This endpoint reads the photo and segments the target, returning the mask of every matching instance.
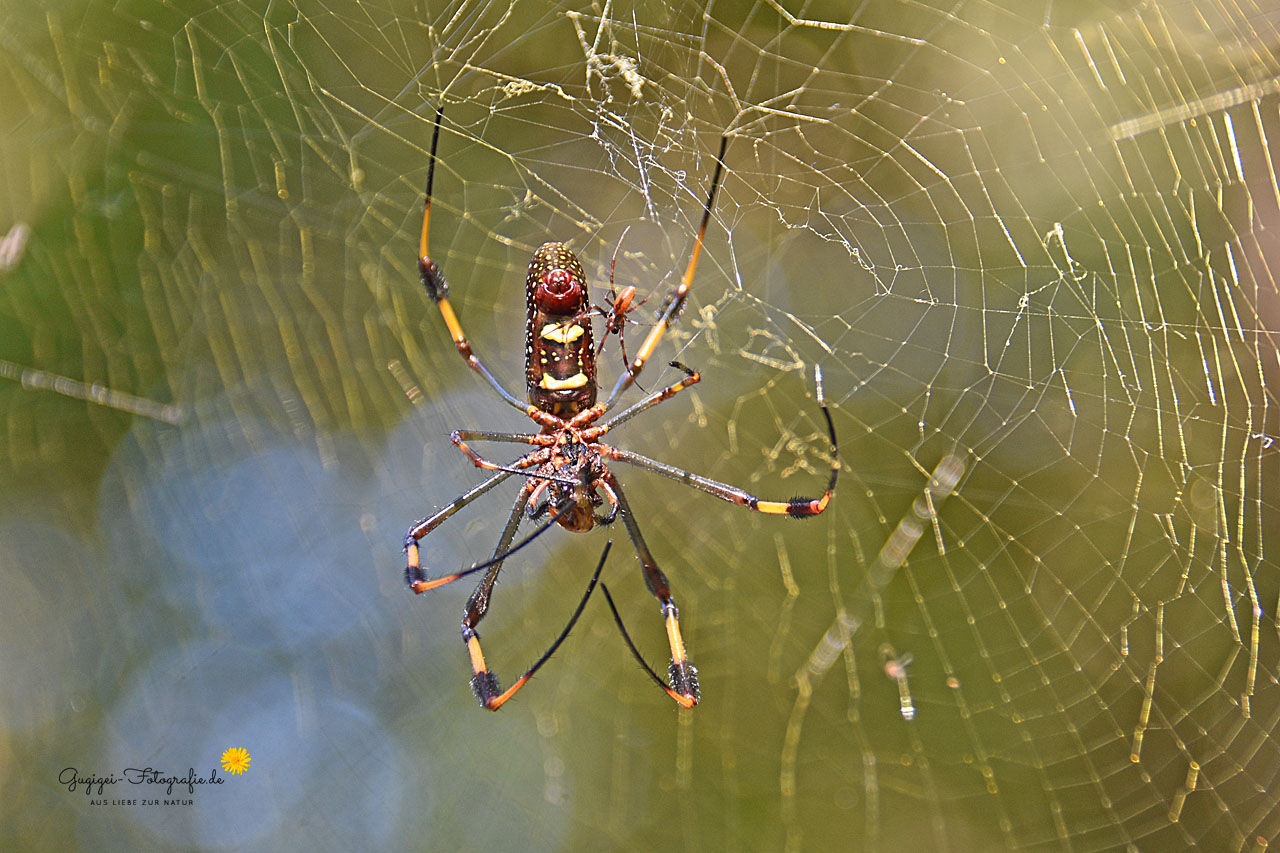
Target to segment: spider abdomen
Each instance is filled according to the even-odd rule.
[[[527,279],[526,374],[528,398],[532,405],[545,413],[567,418],[593,406],[597,395],[596,368],[592,329],[587,314],[590,307],[585,273],[575,254],[562,243],[548,242],[538,248],[531,259]]]

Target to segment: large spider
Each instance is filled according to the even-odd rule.
[[[815,370],[816,396],[830,435],[832,466],[826,490],[820,498],[763,501],[745,491],[602,442],[604,434],[701,380],[698,373],[676,362],[670,363],[685,373],[684,379],[644,397],[607,421],[597,423],[633,383],[684,306],[700,254],[722,170],[727,136],[721,143],[698,235],[685,273],[660,310],[656,322],[606,400],[597,403],[596,362],[586,278],[580,262],[564,244],[549,241],[534,252],[527,275],[527,322],[525,364],[528,404],[522,403],[499,383],[472,350],[449,300],[449,287],[427,249],[433,179],[442,114],[438,109],[431,144],[418,263],[422,284],[440,312],[460,356],[508,403],[541,427],[537,434],[455,430],[451,442],[478,467],[495,473],[408,530],[404,543],[407,556],[406,580],[414,593],[422,593],[474,572],[486,572],[468,600],[460,628],[475,673],[469,684],[481,706],[495,711],[520,689],[568,635],[596,584],[609,549],[607,545],[584,596],[558,639],[528,672],[504,692],[484,659],[476,628],[485,614],[504,559],[556,523],[571,531],[584,532],[620,517],[640,561],[647,587],[660,604],[670,648],[669,684],[664,684],[637,652],[605,587],[605,595],[628,646],[653,679],[680,705],[690,709],[700,698],[697,671],[686,652],[669,583],[650,552],[610,462],[621,462],[657,473],[753,511],[803,518],[824,512],[833,496],[838,474],[836,435],[823,395],[820,370]],[[525,477],[491,560],[430,581],[420,561],[419,541],[459,510],[516,474]],[[466,443],[478,440],[532,445],[533,449],[505,466],[483,458]],[[522,517],[539,518],[550,513],[550,517],[532,534],[513,546]],[[604,335],[616,331],[612,322]]]

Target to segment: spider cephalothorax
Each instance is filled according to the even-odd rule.
[[[555,446],[549,460],[538,467],[532,476],[540,481],[531,494],[527,510],[528,518],[537,520],[551,510],[560,509],[559,525],[575,532],[586,532],[597,524],[611,524],[617,516],[618,504],[616,496],[605,480],[608,470],[599,453],[589,445],[566,435],[562,443]],[[607,514],[601,515],[595,510],[608,502],[610,508]]]

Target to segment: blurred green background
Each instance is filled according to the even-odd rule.
[[[1263,849],[1277,837],[1277,598],[1276,227],[1277,15],[1266,6],[1104,2],[666,3],[51,3],[38,7],[7,1],[0,11],[0,483],[0,830],[5,848],[512,849]],[[648,389],[673,379],[672,357],[700,369],[704,382],[618,431],[617,444],[778,499],[821,491],[828,452],[811,376],[820,364],[841,442],[842,478],[830,512],[806,522],[754,515],[656,476],[618,468],[645,534],[671,580],[705,699],[681,712],[638,670],[598,600],[548,667],[497,716],[477,710],[457,629],[468,581],[416,598],[403,587],[403,531],[480,479],[447,439],[450,428],[521,430],[528,426],[463,366],[417,280],[415,256],[432,116],[445,105],[431,241],[472,344],[509,388],[521,393],[524,265],[543,240],[568,240],[604,296],[615,248],[618,280],[654,297],[635,316],[649,321],[690,254],[721,134],[730,135],[725,176],[688,310],[643,377]],[[548,534],[509,562],[482,631],[489,661],[508,684],[551,642],[571,611],[608,536],[616,541],[605,575],[645,656],[665,669],[662,624],[622,530]],[[229,747],[249,750],[250,770],[185,796],[191,805],[113,805],[159,792],[124,781],[91,795],[60,780],[66,770],[106,777],[134,767],[207,775]],[[424,561],[438,573],[488,557],[510,506],[512,487],[477,503],[424,540]],[[622,366],[612,343],[602,361],[606,389]]]

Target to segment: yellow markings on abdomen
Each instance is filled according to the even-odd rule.
[[[558,379],[548,374],[544,374],[541,378],[539,384],[541,388],[552,391],[574,389],[582,387],[587,384],[588,380],[584,373],[579,372],[565,379]]]
[[[562,323],[546,324],[540,332],[541,338],[562,344],[569,344],[579,339],[584,333],[583,326],[576,324],[566,325]]]

